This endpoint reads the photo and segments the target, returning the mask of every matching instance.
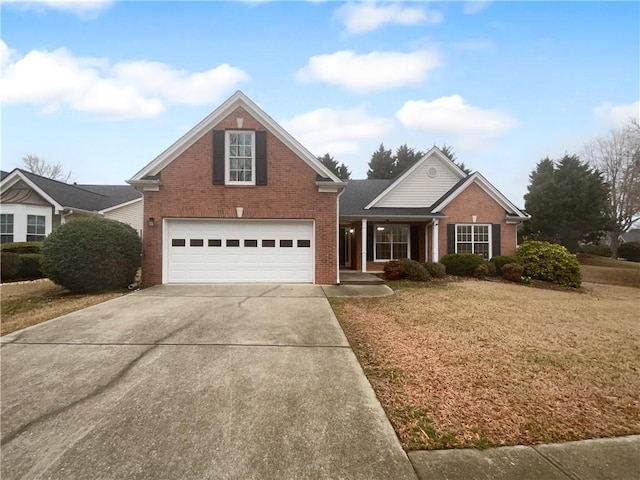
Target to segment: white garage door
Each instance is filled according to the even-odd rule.
[[[201,220],[175,220],[166,221],[167,232],[165,236],[165,278],[168,283],[268,282],[297,283],[313,283],[313,221]]]

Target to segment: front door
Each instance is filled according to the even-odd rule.
[[[351,267],[351,252],[352,236],[351,229],[347,227],[339,227],[339,267]]]

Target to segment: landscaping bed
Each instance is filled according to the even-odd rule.
[[[0,325],[0,335],[5,335],[59,316],[124,295],[127,291],[121,291],[93,294],[72,294],[63,288],[54,284],[48,278],[29,282],[9,283],[3,283],[0,287],[0,307],[2,318]]]
[[[390,297],[375,299],[339,298],[330,301],[369,379],[404,446],[408,450],[527,444],[564,441],[640,433],[640,331],[638,320],[638,290],[634,288],[587,283],[579,290],[548,290],[507,283],[468,280],[463,282],[423,284],[423,288],[403,288]]]

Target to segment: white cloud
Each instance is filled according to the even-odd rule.
[[[311,151],[316,155],[322,155],[328,152],[334,156],[358,152],[360,143],[375,139],[381,139],[393,129],[393,120],[371,116],[361,108],[338,110],[327,108],[322,108],[298,115],[289,120],[282,122],[283,127]]]
[[[204,72],[189,73],[159,62],[137,61],[111,64],[109,60],[90,57],[76,57],[64,47],[50,52],[34,50],[23,57],[13,60],[14,54],[0,39],[0,55],[4,64],[0,78],[0,101],[5,104],[31,104],[42,105],[45,112],[50,112],[63,105],[77,110],[104,114],[112,118],[147,118],[156,116],[163,112],[168,104],[194,105],[211,103],[219,99],[240,82],[248,80],[249,76],[243,70],[225,64]]]
[[[375,30],[386,24],[413,25],[421,23],[426,23],[433,24],[441,22],[443,18],[442,13],[430,12],[424,7],[410,7],[395,3],[382,6],[373,2],[346,3],[335,10],[334,18],[346,27],[347,32],[351,34],[361,34]]]
[[[518,125],[517,121],[507,114],[496,110],[484,109],[466,104],[461,96],[457,95],[442,97],[432,101],[416,100],[407,101],[397,113],[398,118],[405,127],[419,129],[444,134],[465,135],[487,137],[496,136]]]
[[[607,102],[595,108],[594,112],[597,117],[611,123],[617,127],[622,126],[628,122],[630,118],[638,118],[640,115],[640,101],[635,101],[637,102],[626,105],[615,105],[609,102]]]
[[[23,9],[34,10],[43,12],[49,9],[61,11],[74,14],[81,18],[90,19],[97,17],[98,15],[112,6],[114,2],[113,0],[2,0],[2,3],[11,3]]]
[[[389,52],[381,52],[375,51],[361,56],[351,51],[339,51],[332,54],[317,55],[310,58],[307,65],[298,71],[296,76],[299,81],[306,82],[321,82],[333,85],[341,85],[353,91],[365,92],[388,89],[422,82],[430,71],[440,64],[439,55],[433,51],[418,51],[411,53]]]
[[[474,0],[476,1],[471,1],[464,3],[463,8],[463,13],[469,15],[473,15],[481,12],[488,8],[493,2],[489,1],[479,0]]]

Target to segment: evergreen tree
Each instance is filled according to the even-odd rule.
[[[394,178],[395,166],[394,158],[390,149],[387,151],[382,143],[378,150],[374,152],[368,165],[369,167],[367,174],[367,179],[390,179]]]
[[[350,179],[351,172],[349,170],[346,164],[342,163],[340,164],[327,152],[323,157],[317,157],[328,169],[342,180],[345,181]]]
[[[417,151],[410,147],[405,143],[396,150],[394,166],[394,177],[397,177],[403,173],[425,155],[420,150]]]
[[[440,149],[442,153],[446,156],[459,167],[462,171],[468,175],[472,173],[470,169],[465,166],[464,162],[458,162],[457,157],[452,147],[447,145],[448,144],[444,144]]]

